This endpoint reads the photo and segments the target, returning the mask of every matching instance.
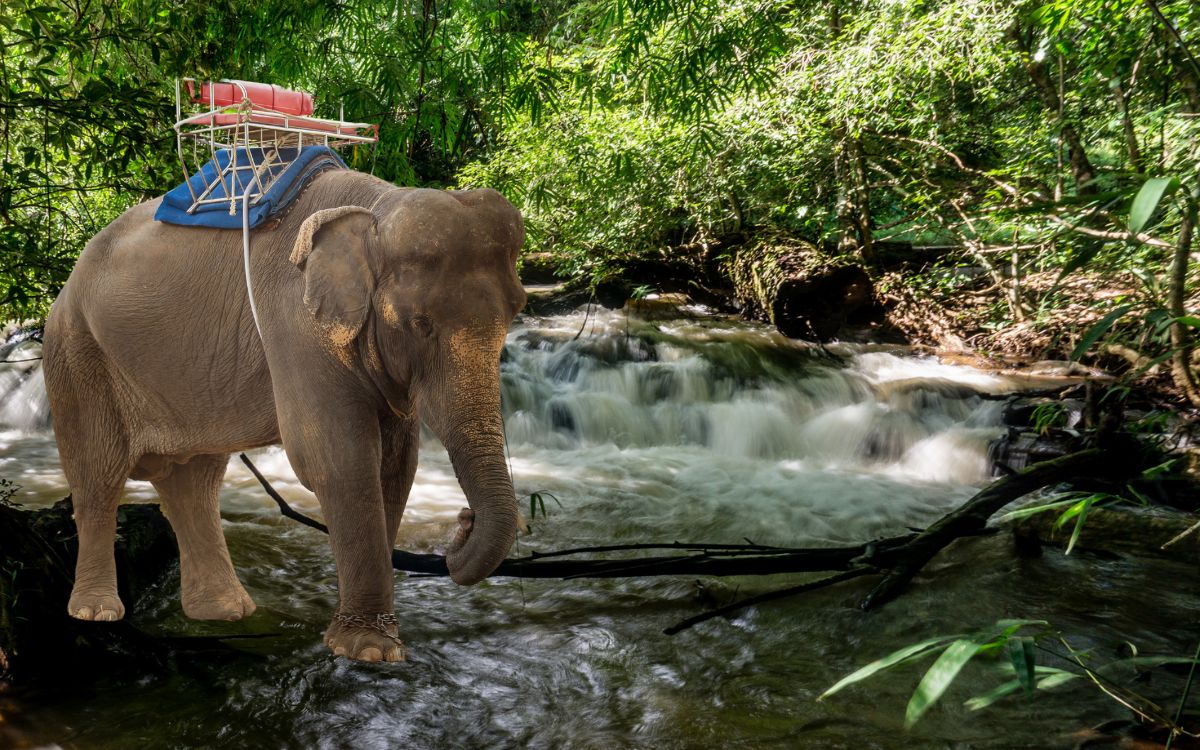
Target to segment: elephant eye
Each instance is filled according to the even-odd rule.
[[[416,315],[410,319],[410,326],[413,331],[423,337],[428,337],[432,335],[433,331],[432,323],[428,316],[424,315]]]

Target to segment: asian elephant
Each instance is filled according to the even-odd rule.
[[[301,483],[315,493],[326,518],[337,569],[340,602],[324,639],[335,654],[368,661],[404,659],[395,617],[390,552],[414,477],[420,421],[426,422],[446,447],[469,504],[446,559],[453,581],[466,585],[487,577],[507,554],[517,534],[518,510],[504,455],[498,364],[507,329],[526,301],[514,264],[525,234],[520,213],[497,192],[404,189],[355,171],[335,170],[317,175],[274,228],[252,232],[250,273],[262,336],[251,316],[238,231],[178,226],[154,221],[157,199],[129,209],[88,243],[46,322],[43,366],[63,469],[72,491],[80,549],[68,614],[87,621],[122,618],[113,554],[116,508],[127,477],[152,481],[180,544],[183,611],[195,619],[237,620],[256,608],[235,575],[220,526],[218,492],[230,453],[281,442]]]

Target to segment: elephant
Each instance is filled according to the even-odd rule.
[[[68,614],[82,620],[118,620],[125,612],[117,592],[114,551],[116,509],[127,478],[153,482],[178,541],[183,612],[194,619],[238,620],[256,608],[235,574],[221,529],[218,494],[229,456],[234,452],[281,443],[301,483],[316,495],[328,526],[337,574],[338,604],[324,639],[333,654],[363,661],[400,661],[405,657],[395,614],[390,554],[414,478],[421,421],[443,442],[467,500],[446,559],[452,581],[467,586],[486,578],[507,555],[516,537],[520,516],[505,456],[500,396],[500,357],[507,330],[527,299],[514,267],[525,236],[521,214],[493,189],[454,191],[397,187],[364,173],[339,168],[315,176],[274,228],[253,231],[248,272],[244,272],[240,231],[179,226],[152,220],[160,198],[131,207],[89,241],[47,316],[42,362],[61,462],[73,499],[79,550]],[[258,320],[254,319],[246,283],[252,287]]]

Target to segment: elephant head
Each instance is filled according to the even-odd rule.
[[[446,559],[452,580],[471,585],[488,576],[506,556],[517,534],[518,515],[516,499],[506,463],[500,399],[500,357],[507,330],[526,300],[514,268],[524,234],[520,213],[499,194],[490,190],[455,192],[412,189],[385,193],[371,210],[353,205],[319,211],[304,221],[290,258],[304,273],[304,302],[327,346],[348,368],[361,368],[389,408],[400,417],[421,417],[446,447],[472,512],[460,514],[462,528]]]

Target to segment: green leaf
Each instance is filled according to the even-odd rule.
[[[1179,665],[1200,663],[1195,658],[1178,656],[1134,656],[1109,662],[1101,666],[1097,671],[1106,671],[1118,665],[1124,665],[1148,667],[1154,667],[1166,665]]]
[[[1161,177],[1148,179],[1139,191],[1132,204],[1130,211],[1128,229],[1134,234],[1140,233],[1147,225],[1164,197],[1168,197],[1180,188],[1181,183],[1177,177]]]
[[[1027,696],[1032,697],[1035,688],[1036,658],[1035,643],[1032,637],[1010,637],[1007,643],[1008,652],[1015,673],[1020,684],[1025,689]]]
[[[976,711],[987,707],[1004,697],[1018,691],[1021,687],[1021,682],[1015,679],[1003,683],[987,693],[969,699],[963,703],[969,710]],[[1040,676],[1035,688],[1039,690],[1051,689],[1080,676],[1063,670],[1048,667],[1038,666],[1035,673]]]
[[[1001,699],[1017,691],[1021,688],[1021,683],[1016,679],[1003,683],[992,690],[978,696],[972,697],[963,703],[970,710],[975,711],[980,710],[989,706]]]
[[[1119,319],[1132,309],[1133,305],[1122,305],[1112,310],[1088,330],[1070,355],[1070,361],[1076,361],[1094,345],[1098,339],[1106,333],[1115,323]]]
[[[1037,687],[1039,690],[1052,688],[1080,677],[1080,675],[1064,671],[1060,671],[1039,680]]]
[[[1077,503],[1076,499],[1072,498],[1063,500],[1021,508],[1005,514],[998,519],[1000,521],[1007,521],[1020,519],[1060,507]]]
[[[1089,510],[1097,496],[1091,496],[1082,502],[1073,531],[1064,554],[1070,554],[1079,538]]]
[[[817,700],[822,700],[850,685],[861,681],[881,671],[897,665],[908,659],[922,654],[958,636],[944,636],[931,639],[905,647],[867,665],[843,678],[819,696]]]
[[[912,727],[931,706],[938,700],[968,661],[979,652],[979,645],[972,640],[962,639],[954,642],[942,653],[925,674],[911,698],[906,709],[905,726]]]

